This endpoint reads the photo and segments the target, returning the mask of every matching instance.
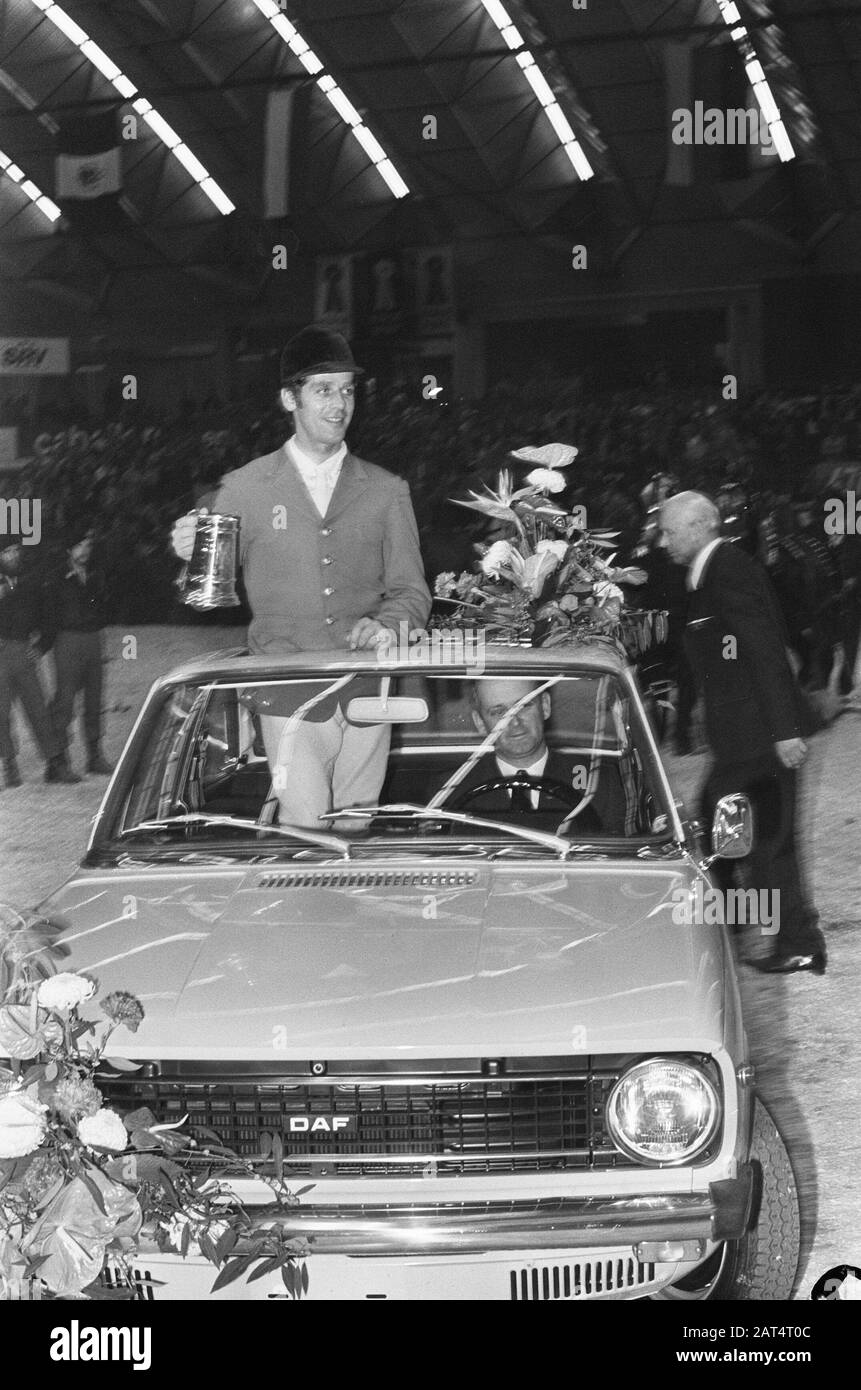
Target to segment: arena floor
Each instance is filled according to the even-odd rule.
[[[861,806],[858,791],[858,762],[861,751],[861,716],[849,713],[817,738],[805,774],[804,820],[809,851],[808,864],[829,946],[830,962],[826,976],[766,977],[742,966],[740,978],[760,1094],[773,1113],[788,1143],[801,1189],[804,1246],[797,1298],[807,1299],[813,1282],[838,1263],[861,1264],[861,1191],[857,1182],[859,1045],[857,983],[861,970]],[[78,786],[47,786],[28,734],[20,733],[22,788],[0,792],[0,901],[20,908],[34,905],[73,870],[84,849],[89,824],[107,780],[90,777]],[[242,628],[152,627],[138,629],[136,659],[122,659],[124,633],[118,628],[108,629],[106,752],[112,760],[118,756],[149,683],[173,665],[195,653],[233,645],[245,639]],[[668,758],[678,792],[691,798],[703,776],[705,757]],[[755,954],[762,945],[742,940],[741,955]],[[79,742],[72,752],[79,771],[84,756]]]

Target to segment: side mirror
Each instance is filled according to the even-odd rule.
[[[742,794],[731,794],[721,798],[715,808],[712,825],[712,845],[714,857],[728,859],[743,858],[749,854],[753,845],[753,813],[749,798]]]

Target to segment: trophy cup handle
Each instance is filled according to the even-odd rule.
[[[190,564],[190,559],[183,563],[182,568],[174,580],[174,585],[179,592],[180,596],[184,600],[186,592],[186,585]],[[192,508],[183,516],[193,516],[197,519],[208,514],[208,508],[204,507],[202,508]]]

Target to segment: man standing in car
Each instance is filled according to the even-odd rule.
[[[225,476],[215,496],[213,511],[240,517],[240,557],[252,616],[248,645],[254,654],[373,649],[404,621],[410,629],[423,626],[431,608],[408,483],[350,453],[344,439],[354,411],[355,377],[360,371],[343,336],[313,325],[293,336],[281,357],[281,404],[293,417],[294,433],[280,449]],[[334,807],[362,804],[377,799],[385,773],[390,733],[389,725],[350,725],[336,694],[307,711],[298,728],[288,727],[290,708],[260,714],[263,738],[284,823],[321,826],[320,818]],[[176,523],[171,537],[174,550],[184,560],[192,553],[196,518],[188,515]]]

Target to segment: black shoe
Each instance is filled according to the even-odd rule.
[[[771,956],[761,960],[749,962],[762,973],[775,973],[780,974],[807,971],[817,975],[824,975],[826,968],[826,952],[820,948],[808,953],[800,952]]]
[[[81,777],[73,772],[66,759],[62,756],[58,756],[49,760],[46,769],[44,779],[47,783],[77,784],[82,781]]]
[[[17,762],[14,758],[4,760],[3,764],[5,784],[6,788],[16,788],[22,786],[22,781],[18,767]]]

